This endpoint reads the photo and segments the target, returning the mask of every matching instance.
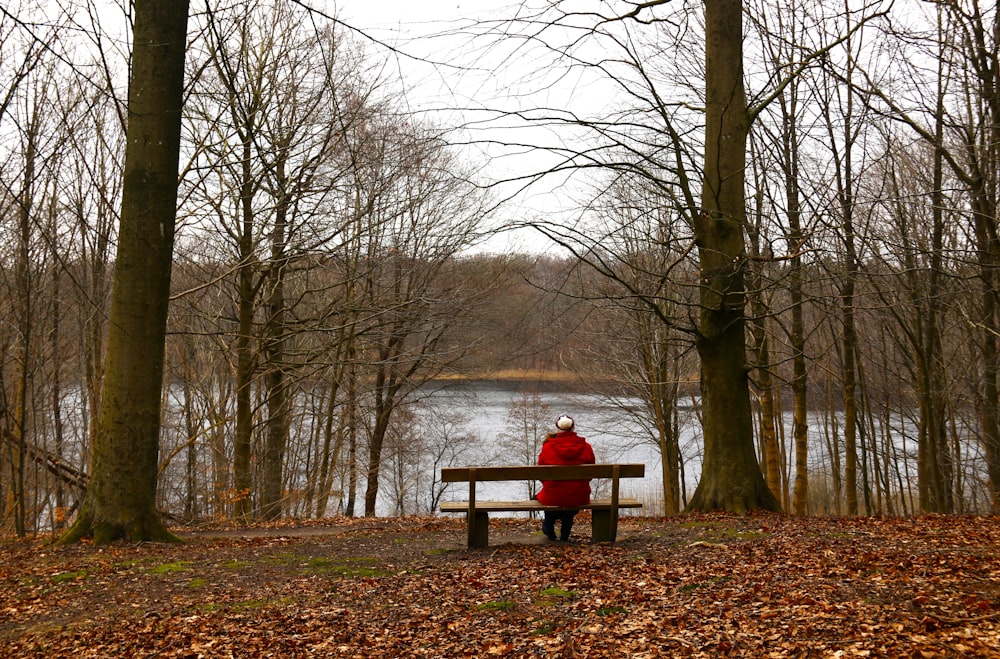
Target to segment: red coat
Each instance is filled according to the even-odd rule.
[[[538,460],[539,465],[575,465],[596,463],[592,447],[585,439],[571,430],[557,433],[548,437],[543,444]],[[591,490],[589,480],[564,480],[562,481],[542,481],[542,488],[537,495],[537,500],[544,505],[567,507],[581,506],[589,503]]]

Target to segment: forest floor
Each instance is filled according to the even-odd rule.
[[[571,543],[547,543],[532,520],[491,520],[491,547],[467,550],[463,520],[438,518],[337,519],[266,528],[178,530],[187,543],[54,546],[43,540],[0,540],[0,657],[525,657],[1000,657],[1000,518],[944,516],[844,519],[714,515],[622,519],[617,544],[589,544],[589,521],[581,514]]]

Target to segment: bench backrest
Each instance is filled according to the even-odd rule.
[[[498,481],[525,480],[563,480],[607,478],[640,478],[644,476],[645,464],[588,464],[586,465],[543,465],[521,466],[489,466],[446,468],[441,469],[441,482]]]

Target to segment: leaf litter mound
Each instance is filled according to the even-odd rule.
[[[590,545],[588,520],[582,514],[572,543],[546,543],[531,519],[492,520],[491,548],[466,550],[463,520],[435,518],[338,519],[264,527],[178,531],[188,540],[184,545],[138,544],[56,547],[41,540],[0,543],[0,656],[5,657],[655,657],[1000,657],[1000,518],[934,515],[914,518],[802,518],[768,515],[689,515],[661,519],[623,518],[617,544]]]

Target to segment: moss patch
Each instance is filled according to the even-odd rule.
[[[190,562],[184,561],[175,561],[154,566],[150,569],[150,573],[158,575],[163,575],[186,571],[192,568]]]
[[[55,574],[49,577],[50,580],[55,583],[61,583],[79,580],[84,578],[89,575],[89,570],[85,569]]]
[[[332,574],[347,577],[380,577],[387,576],[389,572],[376,566],[377,559],[369,557],[349,558],[338,558],[319,557],[308,560],[303,571],[311,574],[326,575]]]

